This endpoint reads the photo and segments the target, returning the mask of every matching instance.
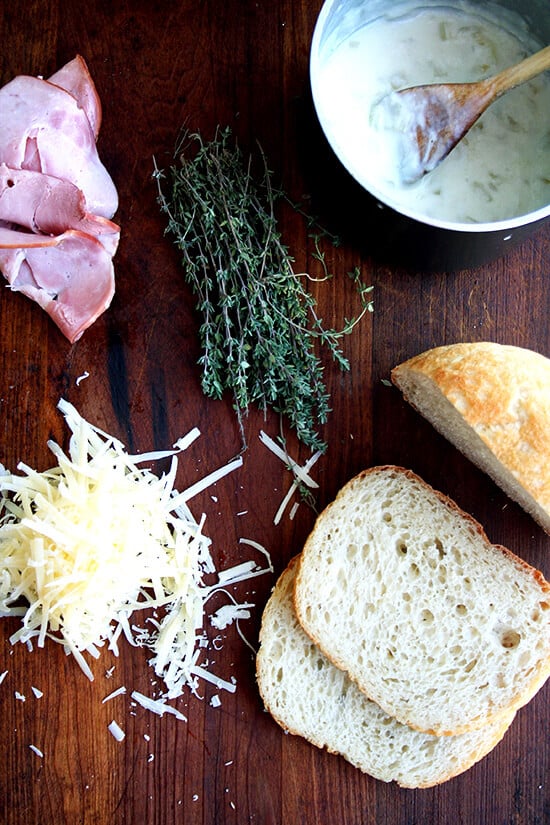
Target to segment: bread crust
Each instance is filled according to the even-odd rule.
[[[401,391],[406,401],[424,416],[510,495],[527,509],[546,531],[550,533],[550,359],[529,349],[489,342],[453,344],[434,348],[413,357],[394,368],[391,374],[392,381]],[[454,436],[452,425],[443,421],[441,416],[425,406],[426,394],[421,378],[432,383],[494,456],[494,466],[483,465]],[[533,502],[522,501],[523,495],[514,489],[517,484]],[[511,478],[506,480],[498,463]]]

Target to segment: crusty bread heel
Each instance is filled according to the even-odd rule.
[[[550,359],[528,349],[489,342],[452,344],[428,350],[396,366],[391,373],[392,380],[407,401],[442,434],[532,516],[546,532],[550,534]]]

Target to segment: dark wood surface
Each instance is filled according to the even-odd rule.
[[[513,503],[404,404],[398,392],[384,384],[392,365],[426,348],[450,342],[488,340],[530,347],[550,357],[550,225],[497,261],[468,270],[433,272],[405,268],[374,254],[376,227],[368,218],[355,220],[363,202],[324,146],[313,112],[308,84],[308,50],[320,0],[182,0],[178,2],[5,2],[0,7],[0,83],[20,73],[49,75],[79,52],[87,61],[103,102],[104,116],[98,148],[119,189],[122,238],[116,258],[117,293],[109,311],[72,347],[35,303],[4,289],[0,297],[0,461],[13,470],[20,459],[41,470],[50,465],[47,438],[65,443],[66,431],[55,405],[63,395],[89,420],[123,439],[133,452],[168,446],[196,424],[203,434],[179,465],[178,486],[183,487],[232,458],[241,446],[230,400],[209,401],[200,393],[198,320],[156,200],[152,161],[167,164],[182,124],[209,137],[217,124],[230,125],[245,152],[260,143],[284,189],[341,234],[342,246],[327,253],[334,280],[313,287],[326,325],[337,326],[358,309],[348,271],[360,264],[364,280],[375,285],[375,310],[342,345],[352,364],[348,375],[325,361],[333,411],[323,432],[330,446],[311,473],[318,482],[317,505],[321,509],[353,474],[374,463],[397,463],[410,467],[480,520],[491,537],[550,575],[550,539]],[[127,695],[102,705],[102,698],[121,685],[149,694],[152,680],[145,651],[124,646],[118,659],[103,654],[91,683],[56,644],[31,653],[7,640],[18,624],[0,620],[0,672],[9,671],[0,688],[0,822],[6,825],[299,825],[541,825],[550,821],[550,722],[548,685],[522,711],[498,748],[470,771],[440,787],[421,791],[403,790],[366,777],[340,759],[282,732],[264,711],[255,686],[253,655],[232,628],[227,629],[216,666],[221,675],[237,677],[236,694],[223,694],[221,707],[211,707],[212,687],[204,687],[202,700],[185,696],[176,703],[188,716],[187,723],[132,707]],[[276,438],[279,420],[251,411],[246,423],[249,445],[242,468],[191,503],[198,517],[203,510],[220,567],[251,555],[238,541],[243,537],[262,543],[271,553],[275,572],[237,589],[256,606],[242,629],[255,647],[262,609],[276,576],[301,546],[316,516],[305,504],[275,527],[272,518],[291,480],[286,469],[258,440],[261,428]],[[282,217],[283,234],[301,272],[316,269],[305,225],[291,213]],[[127,733],[118,744],[106,728],[113,717]],[[289,437],[290,452],[303,463],[310,452]],[[34,744],[44,753],[40,759],[28,745]],[[32,685],[44,692],[35,699]]]

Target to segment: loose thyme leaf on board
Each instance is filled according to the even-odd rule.
[[[251,170],[252,158],[245,161],[238,146],[232,141],[231,130],[218,128],[213,139],[206,143],[199,133],[185,133],[176,151],[173,164],[166,173],[154,166],[161,210],[168,216],[166,232],[172,234],[182,255],[184,277],[193,290],[202,322],[200,328],[202,388],[207,397],[220,398],[226,390],[232,392],[244,446],[243,416],[253,403],[263,410],[271,409],[286,417],[300,440],[313,449],[326,449],[317,428],[326,421],[330,410],[321,361],[315,351],[315,342],[326,345],[341,369],[350,369],[337,340],[352,329],[366,311],[372,311],[371,288],[361,282],[358,269],[349,275],[355,281],[362,308],[359,318],[346,321],[343,330],[325,329],[316,313],[316,302],[304,285],[305,276],[294,273],[293,260],[281,238],[274,212],[275,203],[286,196],[272,185],[272,175],[261,152],[263,167],[260,179],[254,179]],[[327,269],[315,235],[316,259]]]

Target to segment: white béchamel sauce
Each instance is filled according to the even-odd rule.
[[[431,8],[412,3],[393,6],[392,13],[361,26],[322,56],[315,84],[316,105],[326,134],[343,163],[361,184],[395,207],[436,219],[472,223],[499,221],[529,213],[550,203],[550,72],[511,91],[491,105],[471,131],[436,169],[414,184],[403,184],[399,172],[399,141],[372,116],[378,102],[391,91],[419,84],[435,82],[464,82],[482,79],[523,59],[543,46],[530,36],[520,18],[515,22],[509,12],[496,18],[468,3],[457,9],[442,4]]]

